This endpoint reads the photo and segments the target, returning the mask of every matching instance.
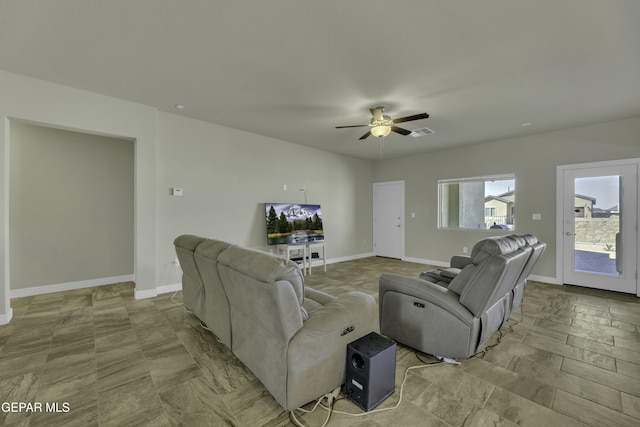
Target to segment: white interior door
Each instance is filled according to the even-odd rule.
[[[604,166],[580,165],[563,167],[563,219],[562,224],[563,282],[568,284],[628,293],[637,294],[637,164],[618,164]]]
[[[374,211],[373,216],[374,228],[373,232],[374,244],[374,255],[402,259],[404,256],[404,181],[393,181],[394,182],[373,183],[373,199]]]

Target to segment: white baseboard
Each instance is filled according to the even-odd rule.
[[[12,320],[13,314],[12,308],[9,308],[8,312],[5,314],[0,314],[0,325],[4,325],[9,323]]]
[[[543,276],[537,275],[529,275],[528,279],[534,281],[557,285],[563,285],[563,283],[556,278],[554,277]]]
[[[406,257],[402,258],[402,261],[424,264],[431,265],[439,267],[449,267],[450,263],[448,262],[432,260],[423,259],[410,257]]]
[[[134,275],[125,275],[121,276],[118,276],[72,282],[63,283],[48,285],[17,289],[12,289],[10,292],[10,299],[16,298],[65,291],[66,291],[117,283],[132,281],[134,280]]]
[[[156,287],[152,289],[141,290],[135,289],[134,293],[134,297],[136,300],[156,297],[158,295],[158,291]]]
[[[157,287],[157,294],[172,293],[172,292],[181,291],[182,289],[182,284],[180,283],[175,283],[177,284],[172,284],[160,286]]]
[[[365,253],[361,254],[358,254],[344,257],[332,258],[328,258],[327,260],[327,264],[330,264],[342,262],[371,257],[375,256],[374,253]]]

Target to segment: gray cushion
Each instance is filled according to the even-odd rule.
[[[185,308],[193,313],[200,319],[205,321],[205,304],[204,287],[200,273],[195,261],[195,250],[199,245],[208,239],[191,235],[182,235],[174,240],[174,244],[177,257],[183,273],[182,277],[183,299]]]
[[[218,268],[218,255],[233,245],[229,243],[213,239],[209,239],[199,245],[194,253],[195,261],[203,281],[204,287],[204,299],[205,312],[203,320],[211,331],[219,338],[221,342],[230,347],[232,346],[232,340],[229,305],[228,299],[220,278]]]

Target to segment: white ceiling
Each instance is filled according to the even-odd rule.
[[[427,126],[436,134],[418,138],[393,134],[384,139],[383,158],[393,158],[430,150],[531,134],[640,115],[640,1],[636,0],[360,0],[306,0],[241,1],[223,0],[0,0],[0,69],[157,107],[161,110],[304,145],[371,160],[380,159],[379,140],[373,137],[357,141],[367,128],[335,129],[338,125],[367,124],[370,118],[369,108],[384,104],[392,119],[427,111],[431,118],[400,125],[410,130]],[[174,109],[176,104],[184,104],[184,110]]]

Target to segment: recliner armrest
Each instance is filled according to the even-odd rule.
[[[450,268],[442,270],[441,271],[440,273],[442,277],[443,277],[450,280],[454,279],[459,273],[460,275],[461,269],[459,268]]]
[[[304,324],[290,340],[287,353],[287,393],[289,401],[286,409],[291,410],[318,398],[343,384],[346,362],[346,348],[349,343],[377,329],[377,315],[375,299],[369,295],[358,292],[350,292],[338,296],[336,299],[314,310]]]
[[[382,311],[385,292],[396,292],[414,297],[439,307],[450,313],[467,325],[472,325],[474,315],[463,305],[459,301],[460,296],[454,292],[436,284],[420,278],[411,277],[398,274],[387,273],[380,276],[379,283],[379,297],[380,315],[382,318]]]
[[[309,338],[313,340],[319,339],[325,335],[330,336],[340,336],[344,329],[356,324],[361,325],[368,325],[372,327],[363,334],[363,336],[375,329],[376,321],[376,304],[374,298],[364,293],[358,292],[348,292],[337,297],[332,301],[315,310],[305,322],[303,326],[292,339],[290,346],[295,342]]]
[[[336,297],[334,296],[307,286],[305,286],[304,293],[305,298],[310,299],[320,304],[324,305],[336,300]]]
[[[472,263],[472,259],[468,256],[456,255],[451,258],[450,265],[451,268],[456,268],[461,269],[465,267],[467,265]]]

